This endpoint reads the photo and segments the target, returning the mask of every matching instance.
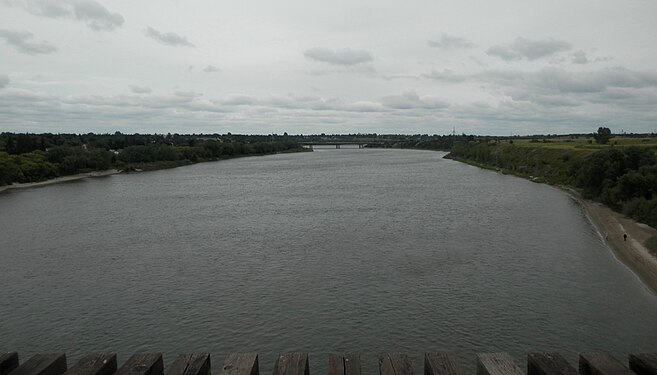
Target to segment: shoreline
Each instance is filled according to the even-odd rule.
[[[9,185],[0,186],[0,194],[11,190],[31,188],[55,184],[89,178],[98,177],[102,177],[122,173],[130,173],[111,168],[110,170],[96,171],[71,175],[63,176],[43,181],[26,183],[16,183]],[[138,173],[158,170],[169,169],[206,162],[229,160],[243,157],[258,156],[273,155],[294,152],[308,152],[307,150],[297,151],[290,151],[288,150],[279,152],[267,154],[258,154],[234,156],[224,158],[210,159],[193,162],[175,163],[167,165],[155,165],[159,162],[147,163],[143,163],[142,169],[132,171]]]
[[[43,181],[26,183],[15,183],[11,185],[0,186],[0,194],[11,190],[32,188],[37,187],[44,186],[61,183],[83,179],[97,177],[102,177],[117,174],[122,172],[115,169],[110,169],[112,170],[96,171],[59,177]]]
[[[657,235],[657,229],[636,221],[622,214],[615,211],[601,203],[584,199],[576,192],[568,188],[560,189],[581,204],[589,220],[599,233],[603,242],[611,249],[617,258],[639,277],[639,278],[652,292],[657,294],[657,257],[653,256],[643,244],[648,239]],[[627,241],[622,237],[627,233]]]

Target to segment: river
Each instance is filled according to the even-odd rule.
[[[297,350],[310,352],[311,373],[325,373],[328,352],[361,352],[365,371],[375,373],[377,352],[386,351],[410,352],[417,373],[422,371],[422,352],[442,350],[456,352],[465,368],[473,369],[475,351],[508,351],[520,362],[529,351],[561,351],[576,366],[576,352],[607,350],[623,358],[628,352],[657,351],[657,298],[604,244],[577,201],[555,188],[444,159],[442,152],[344,148],[339,150],[317,149],[313,152],[244,158],[145,173],[116,175],[0,194],[0,340],[3,350],[17,350],[23,359],[39,351],[65,351],[71,364],[83,354],[98,351],[118,352],[120,363],[135,351],[161,351],[167,364],[182,352],[210,351],[216,367],[230,351],[258,351],[262,373],[270,373],[276,353]]]

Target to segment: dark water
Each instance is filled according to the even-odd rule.
[[[445,350],[456,352],[471,369],[474,351],[508,351],[521,360],[528,351],[557,350],[574,360],[576,351],[606,350],[623,356],[632,351],[657,351],[657,299],[605,246],[577,203],[554,188],[442,159],[442,153],[395,150],[349,150],[345,149],[232,160],[140,174],[122,175],[0,194],[0,350],[16,350],[25,357],[37,351],[67,351],[70,363],[89,351],[118,351],[120,362],[136,351],[162,351],[167,363],[180,352],[210,351],[217,365],[229,351],[259,351],[262,373],[269,373],[276,353],[297,350],[309,351],[312,372],[324,373],[327,352],[361,351],[366,371],[374,373],[378,351],[405,351],[411,353],[417,371],[422,369],[421,354],[426,351]]]

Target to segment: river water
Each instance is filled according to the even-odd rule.
[[[475,351],[508,351],[520,362],[529,351],[561,351],[576,365],[576,352],[607,350],[623,358],[628,352],[657,351],[657,298],[607,248],[577,202],[552,187],[442,159],[443,153],[425,151],[344,149],[244,158],[138,174],[119,175],[0,194],[0,351],[17,350],[24,358],[38,351],[66,351],[71,364],[83,354],[98,351],[117,351],[120,362],[136,351],[163,351],[166,365],[180,352],[210,351],[216,367],[230,351],[258,351],[262,373],[270,373],[276,353],[298,350],[310,352],[311,373],[325,373],[328,352],[361,352],[365,372],[376,372],[376,354],[383,351],[410,352],[417,373],[422,371],[422,352],[442,350],[456,352],[465,368],[473,369]]]

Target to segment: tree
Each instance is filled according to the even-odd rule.
[[[609,140],[611,137],[611,131],[609,128],[605,127],[599,127],[596,134],[595,132],[594,135],[593,135],[596,141],[596,143],[601,144],[607,144]]]

